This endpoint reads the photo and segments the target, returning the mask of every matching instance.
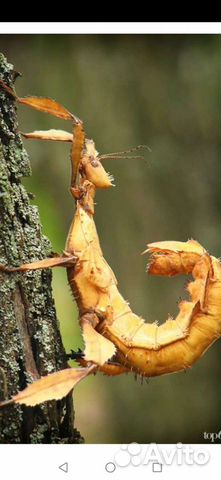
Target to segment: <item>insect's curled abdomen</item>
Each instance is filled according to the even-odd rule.
[[[155,267],[154,262],[156,261],[159,275],[159,258],[166,258],[166,263],[161,264],[171,267],[167,271],[169,275],[174,269],[178,273],[178,256],[183,260],[183,252],[189,274],[191,264],[194,281],[188,284],[188,290],[191,296],[191,301],[182,301],[179,306],[180,310],[175,320],[169,319],[162,325],[150,324],[146,323],[131,311],[128,307],[126,312],[121,295],[115,292],[115,297],[118,296],[118,304],[115,298],[112,303],[118,305],[113,315],[113,321],[111,325],[103,324],[101,332],[111,340],[117,347],[117,361],[137,372],[147,376],[155,376],[187,369],[198,359],[221,334],[221,267],[218,260],[208,255],[202,247],[198,245],[198,254],[194,250],[192,241],[182,245],[179,241],[180,251],[173,252],[174,244],[168,248],[170,242],[167,242],[167,247],[164,253],[164,242],[159,242],[157,254],[153,253],[151,263],[153,270]],[[180,273],[183,273],[183,261],[180,262]],[[165,267],[162,272],[165,276]]]

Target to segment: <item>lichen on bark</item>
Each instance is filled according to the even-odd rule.
[[[66,361],[58,324],[51,288],[51,271],[46,270],[8,274],[0,271],[0,400],[5,400],[25,387],[28,382],[52,372],[66,367]],[[18,131],[15,101],[1,87],[0,92],[0,251],[0,263],[10,266],[15,266],[49,256],[51,251],[51,243],[42,233],[37,207],[31,204],[29,196],[21,182],[22,177],[31,175],[31,169],[29,160]],[[14,405],[1,410],[0,415],[0,443],[81,443],[82,439],[79,433],[74,428],[74,415],[72,398],[71,394],[59,402],[52,401],[33,408]],[[13,88],[14,73],[13,66],[7,62],[4,56],[0,53],[0,79]]]

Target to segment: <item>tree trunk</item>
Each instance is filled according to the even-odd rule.
[[[59,330],[51,288],[51,271],[46,270],[24,273],[0,273],[0,401],[9,398],[25,387],[27,383],[44,375],[66,367],[65,354]],[[15,103],[12,97],[0,88],[0,241],[0,263],[10,266],[17,266],[21,264],[44,258],[50,255],[51,247],[49,240],[42,234],[37,207],[30,204],[29,196],[21,183],[21,177],[31,175],[29,160],[17,130],[18,128]],[[56,402],[52,401],[33,408],[15,405],[0,410],[0,443],[79,443],[83,441],[79,433],[74,428],[74,414],[71,393],[65,399]],[[4,56],[0,53],[0,78],[12,88],[15,75],[12,65],[8,64]]]

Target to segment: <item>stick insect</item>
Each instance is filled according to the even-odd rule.
[[[9,400],[4,401],[1,406],[14,402],[33,406],[44,401],[61,398],[69,393],[78,382],[90,374],[100,371],[108,375],[117,375],[130,372],[146,377],[150,377],[182,371],[191,367],[221,335],[221,265],[218,259],[212,256],[194,239],[186,242],[166,241],[149,244],[144,253],[149,253],[151,257],[147,270],[150,275],[174,276],[180,274],[192,274],[193,280],[188,284],[189,300],[180,302],[178,316],[174,319],[168,318],[160,327],[155,323],[148,323],[134,313],[119,291],[115,275],[103,255],[94,219],[94,200],[97,188],[107,189],[113,186],[112,178],[106,171],[103,164],[106,158],[121,158],[129,152],[118,152],[114,154],[99,155],[92,140],[88,140],[85,135],[83,122],[55,101],[45,98],[32,97],[20,98],[6,85],[1,80],[0,84],[17,102],[70,121],[73,125],[73,134],[60,130],[36,131],[23,135],[27,138],[71,142],[71,163],[72,169],[70,191],[74,199],[76,207],[63,254],[58,257],[46,259],[12,268],[1,266],[2,270],[9,273],[61,266],[66,268],[69,283],[79,311],[79,319],[85,346],[84,352],[74,355],[78,360],[81,368],[70,368],[53,373],[34,382]]]

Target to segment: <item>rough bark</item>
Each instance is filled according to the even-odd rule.
[[[51,289],[51,272],[47,270],[33,272],[10,274],[0,272],[0,400],[7,399],[25,387],[28,382],[66,366],[65,354],[59,330]],[[20,136],[17,132],[18,128],[15,101],[0,88],[0,250],[0,262],[9,266],[17,266],[21,264],[44,258],[50,255],[51,247],[49,240],[42,235],[37,206],[30,205],[30,198],[21,182],[22,177],[31,175],[30,163]],[[79,443],[83,440],[80,435],[74,428],[74,415],[72,398],[71,394],[63,400],[56,402],[48,402],[34,408],[30,408],[19,406],[11,406],[0,411],[0,443]],[[0,78],[9,85],[13,86],[14,75],[13,66],[8,64],[4,56],[0,53]]]

